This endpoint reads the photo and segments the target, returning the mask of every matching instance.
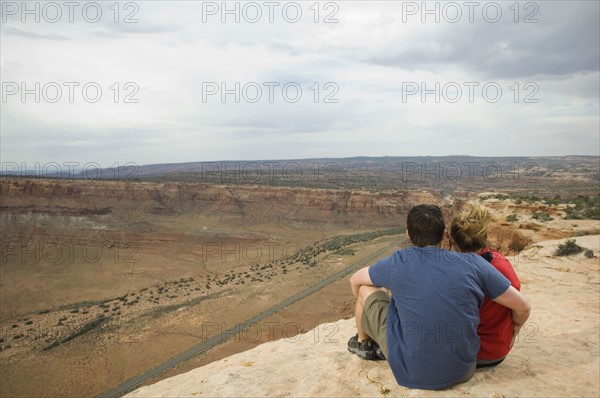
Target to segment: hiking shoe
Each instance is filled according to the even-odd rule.
[[[358,339],[358,333],[356,335],[350,338],[348,342],[348,350],[353,353],[357,355],[361,358],[367,360],[376,360],[380,359],[377,354],[372,340],[368,340],[359,344]]]
[[[373,339],[372,341],[373,347],[375,351],[378,360],[386,360],[386,358],[377,342],[376,343]]]

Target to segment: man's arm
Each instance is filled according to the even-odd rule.
[[[511,285],[504,293],[492,300],[512,310],[512,316],[514,324],[514,334],[513,341],[518,334],[521,328],[528,318],[530,314],[531,306],[520,292]]]
[[[353,294],[357,298],[360,286],[365,285],[370,286],[374,286],[369,274],[369,267],[366,267],[359,270],[351,277],[350,282]]]

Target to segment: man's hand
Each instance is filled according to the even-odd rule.
[[[512,348],[514,344],[523,325],[519,324],[513,322],[513,336],[510,343],[509,348],[509,350],[512,349]]]
[[[520,292],[512,286],[510,286],[504,293],[492,300],[512,310],[512,316],[514,325],[513,330],[514,334],[511,343],[511,348],[521,328],[528,319],[530,314],[531,306]]]

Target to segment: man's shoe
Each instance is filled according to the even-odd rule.
[[[373,343],[373,347],[375,351],[378,360],[386,360],[385,356],[383,353],[383,352],[378,344],[378,343],[373,340],[372,343]]]
[[[377,354],[372,340],[368,340],[359,344],[358,334],[349,339],[348,344],[348,350],[353,353],[357,355],[361,358],[367,360],[376,360],[380,359]]]

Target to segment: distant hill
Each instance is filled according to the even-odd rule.
[[[238,161],[216,161],[139,165],[132,163],[113,168],[97,169],[90,165],[78,170],[66,165],[62,170],[60,165],[49,167],[37,166],[39,170],[19,170],[17,163],[3,167],[3,175],[61,178],[165,182],[184,182],[231,185],[260,185],[338,189],[342,188],[378,191],[423,188],[438,190],[442,193],[479,192],[488,189],[501,189],[519,192],[526,189],[538,193],[552,193],[558,190],[573,193],[591,193],[590,188],[600,182],[600,156],[524,157],[479,157],[458,155],[454,156],[368,157],[298,159]]]

